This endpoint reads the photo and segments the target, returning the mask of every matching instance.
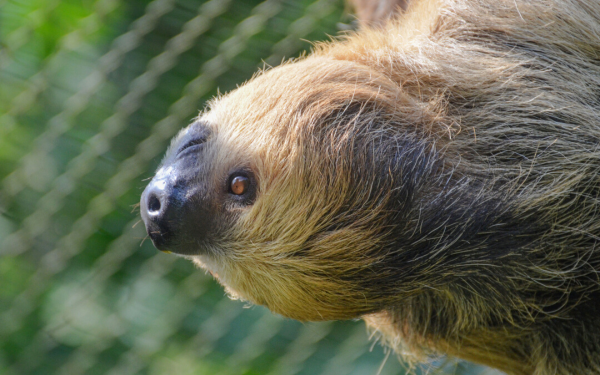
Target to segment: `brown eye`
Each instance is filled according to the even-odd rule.
[[[231,193],[232,193],[236,195],[241,195],[245,193],[248,189],[250,182],[248,178],[243,176],[236,176],[231,180],[230,189]]]

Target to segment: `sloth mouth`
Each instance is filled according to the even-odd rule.
[[[193,139],[192,139],[187,142],[182,146],[181,146],[177,152],[177,156],[178,158],[190,153],[191,153],[200,149],[203,144],[206,143],[207,139],[206,137],[198,137]]]
[[[211,133],[210,129],[203,122],[199,122],[190,126],[188,130],[186,135],[182,141],[182,146],[179,147],[176,153],[177,158],[191,154],[198,151],[208,140]]]

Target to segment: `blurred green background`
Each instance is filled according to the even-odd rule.
[[[213,95],[233,89],[265,64],[273,65],[310,49],[310,41],[324,40],[353,24],[341,0],[0,0],[0,374],[290,374],[404,374],[407,370],[392,354],[388,360],[382,347],[369,339],[363,322],[300,323],[274,315],[263,308],[228,300],[220,286],[189,262],[156,251],[146,237],[134,205],[161,158],[170,138],[190,121]],[[481,367],[440,359],[412,371],[419,373],[481,374],[487,371]]]

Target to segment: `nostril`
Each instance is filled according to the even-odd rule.
[[[149,214],[156,215],[161,212],[160,211],[161,207],[161,203],[156,194],[151,194],[148,198],[148,203],[147,205]]]

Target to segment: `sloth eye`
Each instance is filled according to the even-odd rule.
[[[244,194],[248,190],[250,183],[250,181],[248,177],[242,176],[236,176],[231,180],[229,188],[230,189],[230,193],[232,193],[236,195],[240,195]]]

